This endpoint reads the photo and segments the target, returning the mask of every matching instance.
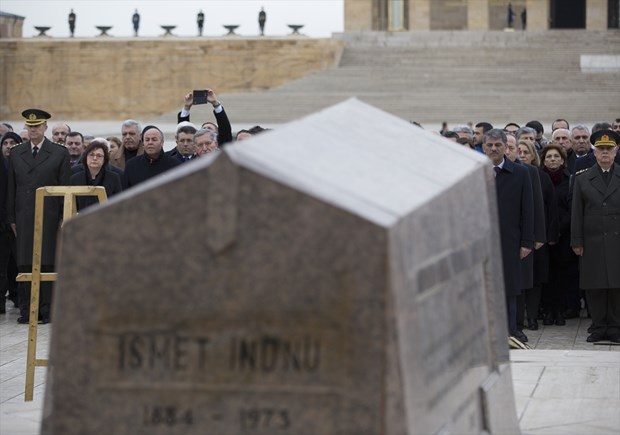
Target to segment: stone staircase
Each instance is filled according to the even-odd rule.
[[[267,91],[220,95],[234,125],[278,124],[302,117],[348,98],[354,97],[408,120],[414,120],[426,124],[478,122],[484,120],[502,126],[510,120],[522,124],[535,118],[546,124],[559,117],[575,122],[591,123],[602,120],[609,121],[620,116],[620,71],[609,72],[583,73],[580,67],[580,55],[620,55],[620,31],[588,32],[581,30],[539,32],[431,32],[338,34],[333,37],[344,39],[346,45],[339,66],[314,74]],[[194,120],[210,119],[206,106],[197,106],[192,111]]]

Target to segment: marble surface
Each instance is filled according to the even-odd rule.
[[[490,298],[490,293],[503,293],[498,263],[499,247],[495,227],[493,178],[486,158],[369,105],[352,99],[167,172],[64,224],[55,301],[64,313],[54,313],[43,433],[149,433],[165,429],[169,433],[197,434],[242,432],[295,434],[454,433],[478,433],[491,426],[491,415],[502,415],[505,431],[518,430],[509,370],[496,374],[496,367],[508,359],[502,298]],[[480,405],[483,383],[489,397],[505,396],[501,409],[490,399],[484,413]],[[442,161],[445,171],[439,174],[429,162]],[[99,258],[106,258],[106,268],[91,267]]]
[[[584,332],[589,324],[584,312],[581,319],[567,319],[567,326],[541,326],[540,331],[526,331],[534,350],[514,350],[510,352],[514,394],[520,427],[523,434],[585,434],[610,435],[620,433],[620,395],[617,390],[620,380],[620,346],[598,346],[585,342]],[[6,315],[0,315],[0,433],[10,435],[39,435],[42,416],[46,374],[46,368],[37,368],[35,374],[34,401],[24,402],[27,335],[27,326],[15,324],[20,312],[8,302]],[[39,325],[39,358],[47,357],[51,325]],[[558,342],[563,348],[549,347],[554,341]],[[570,376],[563,376],[563,369],[570,369]],[[579,395],[586,391],[586,398]]]

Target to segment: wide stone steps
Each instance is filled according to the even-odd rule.
[[[342,38],[346,44],[339,66],[292,81],[278,88],[263,92],[248,92],[221,96],[233,124],[278,124],[304,116],[348,98],[355,97],[405,119],[434,124],[446,121],[451,124],[486,120],[500,126],[511,120],[522,124],[535,118],[547,124],[558,117],[586,123],[620,117],[620,73],[583,73],[580,68],[580,56],[584,54],[620,54],[620,32],[551,31],[538,33],[470,32],[437,32],[341,34],[335,36]],[[210,119],[208,107],[192,108],[193,119]]]

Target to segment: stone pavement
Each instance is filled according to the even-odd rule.
[[[620,346],[603,346],[590,344],[585,341],[589,319],[584,317],[577,319],[569,319],[566,326],[543,326],[537,331],[525,331],[534,350],[511,350],[512,369],[517,409],[521,430],[525,434],[620,434]],[[24,392],[28,326],[17,324],[18,310],[8,301],[6,314],[0,316],[0,435],[38,434],[42,414],[46,368],[37,368],[35,374],[34,401],[26,403],[23,399]],[[37,358],[47,358],[51,325],[39,325]]]

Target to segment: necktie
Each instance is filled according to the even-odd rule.
[[[36,146],[34,146],[32,152],[33,158],[36,158],[36,156],[38,152],[38,147]]]
[[[606,184],[607,186],[609,183],[609,178],[610,172],[608,171],[603,171],[603,177],[604,181]]]
[[[495,176],[497,176],[500,172],[501,168],[498,166],[494,166]]]

